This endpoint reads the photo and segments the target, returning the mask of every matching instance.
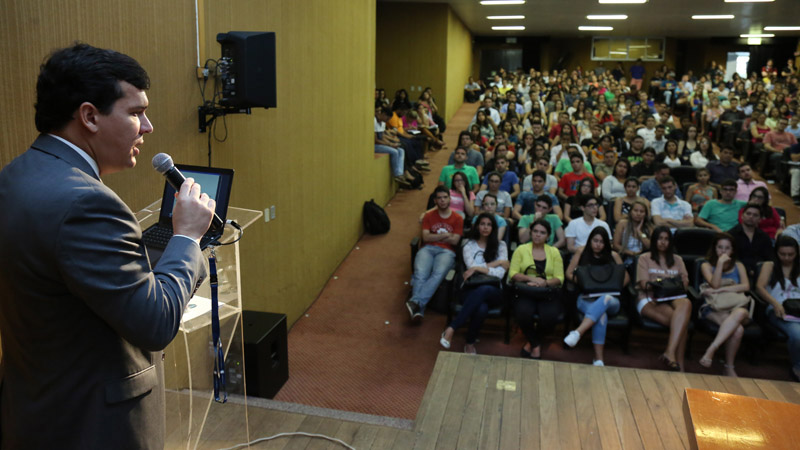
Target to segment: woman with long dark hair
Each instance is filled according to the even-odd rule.
[[[584,313],[584,318],[579,326],[564,338],[564,342],[570,347],[574,347],[585,332],[591,329],[594,353],[593,366],[604,366],[603,355],[608,317],[617,314],[620,308],[620,302],[618,298],[609,294],[593,297],[579,294],[577,300],[577,308]],[[597,227],[590,232],[586,246],[582,247],[572,258],[566,273],[567,279],[577,283],[575,272],[579,266],[596,265],[608,265],[623,264],[622,260],[617,252],[613,251],[607,231],[601,227]],[[630,279],[626,271],[623,285],[627,285]]]
[[[560,288],[564,280],[564,268],[562,258],[558,249],[546,244],[551,231],[549,223],[542,218],[531,223],[531,242],[518,246],[512,257],[508,277],[510,283],[516,282],[537,288]],[[541,359],[541,346],[542,336],[554,328],[562,311],[562,305],[558,299],[554,299],[549,291],[537,298],[520,295],[515,305],[515,316],[518,324],[527,340],[520,353],[522,357],[537,359]],[[534,319],[538,314],[538,320]]]
[[[572,220],[583,217],[583,211],[579,204],[581,196],[590,196],[595,197],[595,182],[590,178],[585,178],[580,181],[577,194],[568,198],[564,205],[564,222],[565,226]],[[599,208],[597,218],[604,221],[606,220],[605,208]],[[599,199],[597,203],[601,203]]]
[[[712,240],[707,256],[707,261],[702,263],[701,270],[703,278],[708,285],[708,289],[703,290],[703,294],[717,294],[726,292],[745,293],[750,289],[746,268],[742,263],[736,260],[736,251],[733,237],[727,233],[718,233]],[[737,376],[734,370],[735,357],[744,334],[744,326],[749,320],[749,311],[744,307],[736,307],[729,311],[714,311],[708,303],[704,303],[699,310],[700,318],[715,322],[719,327],[718,332],[699,362],[704,367],[709,368],[713,363],[713,356],[717,349],[724,343],[726,344],[724,374],[728,376]]]
[[[627,193],[624,185],[630,171],[631,166],[629,161],[625,159],[617,159],[611,174],[603,179],[601,192],[604,199],[608,202],[614,202],[616,198],[625,197]]]
[[[634,258],[650,247],[650,236],[653,230],[654,226],[649,216],[647,205],[639,200],[634,200],[629,212],[627,216],[617,224],[614,232],[613,247],[621,255],[627,267],[633,263]]]
[[[693,152],[689,157],[691,165],[697,169],[705,169],[709,161],[714,161],[718,159],[715,153],[714,153],[710,139],[706,136],[702,136],[698,141],[697,151]]]
[[[683,371],[688,326],[692,309],[691,302],[685,295],[677,298],[657,298],[649,282],[657,282],[669,278],[679,278],[685,290],[688,286],[688,273],[681,257],[674,252],[674,238],[668,226],[658,226],[654,230],[650,240],[650,251],[639,255],[637,269],[637,285],[639,291],[637,309],[641,316],[654,321],[670,329],[666,350],[659,358],[670,371]]]
[[[502,291],[499,285],[509,267],[506,243],[498,240],[497,225],[493,215],[489,213],[482,213],[478,216],[476,225],[470,231],[462,248],[462,256],[466,269],[463,274],[463,278],[466,282],[472,277],[478,274],[488,275],[498,279],[498,283],[483,284],[466,290],[462,307],[458,314],[441,335],[440,344],[445,348],[449,350],[454,333],[469,320],[470,324],[468,328],[464,352],[470,354],[476,354],[475,343],[481,327],[490,308],[502,301]]]
[[[764,263],[756,284],[756,293],[769,304],[766,311],[767,318],[772,324],[783,331],[788,337],[788,347],[791,364],[791,374],[795,381],[800,382],[800,322],[787,320],[784,304],[788,299],[800,299],[800,250],[796,240],[788,236],[779,236],[775,244],[776,262],[768,261]]]
[[[495,134],[498,132],[496,124],[492,120],[489,113],[488,109],[482,108],[477,111],[475,124],[479,127],[481,136],[485,138],[490,141],[494,139]]]

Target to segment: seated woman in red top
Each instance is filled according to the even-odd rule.
[[[764,232],[774,241],[778,232],[783,230],[785,227],[779,214],[775,208],[769,205],[770,198],[767,188],[761,186],[754,189],[749,195],[748,203],[753,203],[761,205],[761,214],[762,218],[758,226]],[[739,223],[741,223],[742,215],[742,209],[739,212]]]

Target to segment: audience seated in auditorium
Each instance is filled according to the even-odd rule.
[[[627,268],[632,266],[635,258],[650,247],[650,236],[655,226],[649,216],[647,204],[643,201],[635,199],[627,215],[617,223],[613,235],[613,249],[620,254]]]
[[[743,162],[738,168],[737,190],[735,198],[742,201],[747,202],[751,194],[757,187],[762,187],[766,189],[767,186],[765,182],[753,179],[752,168],[748,162]]]
[[[496,226],[498,240],[505,240],[508,222],[502,215],[498,214],[498,206],[497,208],[498,199],[494,194],[488,193],[482,197],[482,204],[479,212],[482,213],[493,214],[497,227]],[[474,227],[478,218],[477,215],[472,218],[471,223]]]
[[[718,160],[709,160],[706,167],[708,169],[710,176],[710,182],[717,185],[721,184],[725,179],[737,179],[738,175],[738,168],[739,164],[733,161],[734,153],[734,149],[728,146],[725,146],[721,148]]]
[[[654,321],[670,329],[666,350],[659,358],[670,371],[683,371],[688,329],[692,308],[690,300],[684,295],[661,298],[656,297],[653,286],[649,283],[671,278],[678,278],[686,290],[690,279],[682,258],[674,252],[674,240],[671,230],[665,226],[657,226],[653,232],[649,251],[638,256],[637,277],[638,297],[637,310],[641,316]]]
[[[549,162],[549,158],[545,156],[539,156],[535,162],[535,170],[544,172],[546,175],[546,179],[544,189],[552,194],[556,194],[558,189],[558,181],[555,176],[554,176],[549,173],[551,169]],[[532,173],[524,178],[522,188],[523,191],[528,191],[532,190]]]
[[[644,157],[644,139],[640,136],[636,135],[631,138],[630,149],[623,152],[621,158],[626,160],[634,167],[643,161]]]
[[[641,196],[652,202],[655,199],[662,196],[662,192],[660,186],[662,180],[666,177],[670,176],[670,170],[669,166],[662,162],[653,164],[653,177],[646,180],[641,184],[640,193]],[[676,187],[675,195],[680,198],[682,195],[679,187]]]
[[[513,253],[508,275],[509,284],[521,283],[535,289],[529,290],[518,289],[518,298],[514,305],[516,321],[526,338],[526,342],[520,352],[523,358],[541,359],[541,339],[555,327],[563,310],[560,298],[557,293],[564,281],[564,267],[561,255],[558,249],[546,243],[551,232],[549,222],[540,219],[533,222],[530,228],[531,242],[519,246]]]
[[[551,232],[547,241],[548,245],[561,249],[566,247],[566,240],[563,227],[563,223],[559,215],[553,213],[552,197],[542,196],[535,201],[535,213],[521,216],[518,222],[518,242],[522,244],[530,241],[530,227],[533,222],[537,220],[542,219],[548,222],[551,228]]]
[[[375,153],[384,153],[389,154],[392,174],[397,182],[404,186],[409,186],[407,181],[404,177],[404,170],[405,154],[398,139],[386,133],[386,126],[385,122],[391,117],[391,112],[387,106],[382,106],[375,109],[374,129],[375,135]]]
[[[439,186],[444,186],[448,189],[451,189],[452,175],[456,172],[462,172],[466,174],[470,184],[475,192],[477,192],[480,185],[480,179],[475,168],[466,164],[467,158],[467,150],[463,147],[457,147],[454,151],[454,164],[446,166],[442,168],[438,182]]]
[[[772,248],[772,242],[768,235],[757,226],[762,218],[762,210],[761,205],[749,203],[742,208],[740,223],[735,226],[727,232],[734,237],[734,244],[738,252],[740,261],[744,264],[750,275],[756,273],[756,267],[758,262],[772,260],[773,255]]]
[[[595,181],[590,178],[584,178],[579,182],[579,186],[577,194],[568,198],[564,203],[563,218],[564,223],[567,224],[573,220],[583,217],[583,212],[578,203],[579,199],[583,196],[594,196],[596,191]],[[606,217],[605,208],[599,207],[597,217],[606,222]]]
[[[589,296],[581,291],[577,298],[577,308],[584,314],[584,318],[576,329],[569,332],[564,341],[569,347],[575,347],[584,333],[590,329],[592,330],[592,342],[594,350],[593,366],[604,366],[604,347],[608,317],[616,315],[620,309],[619,294],[607,293],[597,296]],[[574,254],[565,275],[567,280],[578,283],[575,273],[578,266],[609,265],[622,265],[623,261],[618,253],[612,250],[608,232],[602,228],[594,228],[590,234],[587,245]],[[624,277],[623,286],[628,284],[630,280],[626,270]]]
[[[471,286],[467,280],[478,278],[482,275],[493,277],[499,280],[503,279],[509,266],[506,243],[497,238],[498,232],[493,213],[481,213],[477,218],[476,224],[467,236],[461,250],[465,270],[463,274],[464,286],[464,295],[462,308],[440,337],[440,343],[445,349],[449,349],[455,331],[469,322],[464,352],[468,354],[476,354],[475,344],[481,327],[490,309],[501,303],[503,294],[500,285],[492,283]]]
[[[513,205],[513,200],[508,192],[500,190],[500,187],[502,180],[501,176],[496,172],[492,172],[487,175],[486,179],[488,184],[487,189],[479,191],[475,200],[475,206],[482,209],[481,207],[483,198],[488,194],[492,194],[495,198],[497,203],[496,208],[497,213],[507,220],[511,219],[511,212]]]
[[[606,134],[601,137],[599,146],[591,151],[591,156],[593,168],[593,172],[599,182],[603,182],[606,177],[612,174],[612,170],[617,162],[618,160],[618,154],[616,150],[612,145],[613,140],[611,135]]]
[[[696,226],[711,229],[718,232],[726,231],[732,228],[738,224],[739,211],[747,203],[743,201],[735,199],[737,189],[736,182],[731,179],[721,182],[721,198],[706,201],[699,213],[695,218],[694,222]]]
[[[467,149],[467,154],[466,165],[468,165],[475,168],[476,172],[479,177],[483,174],[484,165],[484,158],[480,151],[480,146],[474,143],[468,131],[462,131],[459,135],[459,143],[458,147],[462,147]],[[455,151],[454,150],[449,157],[447,165],[455,165]]]
[[[783,304],[789,299],[800,299],[800,252],[798,248],[798,241],[782,234],[777,240],[775,248],[776,262],[769,261],[764,264],[757,280],[756,291],[759,297],[768,303],[766,314],[769,322],[784,332],[789,337],[788,346],[791,367],[791,375],[796,382],[800,382],[800,320],[788,320]],[[792,227],[800,227],[799,223]]]
[[[674,234],[676,228],[693,227],[694,221],[691,205],[676,196],[677,185],[674,179],[670,176],[666,176],[661,179],[660,186],[662,192],[662,196],[655,199],[651,202],[651,213],[654,223],[658,226],[668,226]]]
[[[551,203],[553,207],[553,213],[561,217],[563,214],[562,209],[556,196],[545,190],[545,184],[546,174],[542,171],[535,171],[531,176],[531,190],[523,191],[517,198],[512,213],[512,218],[518,220],[522,215],[533,214],[535,211],[535,202],[538,197],[543,196],[551,197]]]
[[[737,253],[732,237],[726,233],[718,233],[712,241],[705,261],[701,266],[701,273],[705,284],[701,285],[701,291],[705,300],[699,309],[699,316],[701,320],[707,320],[717,324],[719,328],[715,337],[699,361],[701,365],[707,368],[712,367],[715,351],[725,343],[725,358],[723,374],[727,376],[737,376],[735,369],[735,358],[744,333],[744,326],[749,322],[750,318],[749,302],[733,308],[715,309],[708,301],[709,296],[722,294],[727,295],[737,294],[745,300],[744,294],[750,290],[750,286],[747,271],[743,264],[737,260]]]
[[[592,195],[579,195],[578,205],[583,214],[580,218],[570,221],[565,230],[565,234],[567,241],[567,248],[570,253],[574,253],[586,245],[589,235],[594,228],[599,227],[604,228],[611,236],[611,230],[606,222],[598,218],[598,213],[600,204],[597,198]]]
[[[769,190],[765,187],[758,187],[751,192],[748,203],[753,203],[761,206],[762,212],[762,218],[757,226],[763,231],[774,241],[778,235],[784,231],[785,225],[784,219],[781,217],[776,208],[770,206]],[[738,222],[740,223],[743,210],[741,208],[738,213]]]
[[[626,196],[625,181],[627,178],[631,167],[629,162],[624,159],[617,159],[609,173],[603,180],[601,192],[604,200],[609,203],[613,203],[618,198]]]
[[[788,119],[782,116],[778,121],[776,128],[766,134],[763,141],[763,152],[761,156],[759,169],[765,178],[775,178],[774,172],[779,168],[779,163],[783,157],[784,149],[797,144],[798,142],[794,135],[786,131],[788,124]]]
[[[707,200],[718,198],[719,191],[716,186],[709,184],[710,176],[708,169],[704,168],[700,168],[696,172],[697,183],[690,185],[687,191],[685,200],[691,204],[693,212],[698,213]]]
[[[591,179],[597,187],[597,182],[594,176],[586,170],[586,163],[583,156],[579,152],[574,152],[570,154],[569,160],[571,165],[572,171],[564,174],[559,181],[559,186],[558,195],[561,199],[565,199],[574,195],[578,192],[580,182],[585,178]]]
[[[631,175],[638,178],[642,184],[649,179],[653,178],[655,175],[655,169],[657,164],[656,159],[656,151],[651,147],[647,147],[642,150],[641,157],[641,161],[633,166],[631,170]]]
[[[638,179],[634,177],[631,177],[625,180],[624,186],[626,194],[622,197],[618,197],[614,200],[613,209],[613,218],[615,223],[617,223],[623,219],[630,211],[634,203],[638,201],[643,203],[646,207],[649,215],[650,209],[650,202],[646,199],[638,195],[640,185]]]
[[[427,304],[448,272],[454,267],[455,259],[455,246],[459,244],[463,230],[463,218],[450,209],[450,199],[449,190],[442,186],[437,186],[434,192],[437,209],[426,213],[422,225],[422,247],[418,250],[414,262],[414,269],[412,277],[412,289],[410,299],[405,303],[412,321],[420,321],[424,316],[425,309]]]

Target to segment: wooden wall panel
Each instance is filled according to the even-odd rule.
[[[447,69],[446,92],[446,113],[443,117],[448,121],[463,103],[464,86],[472,74],[472,37],[469,31],[458,16],[450,9],[448,9],[447,53],[446,64]]]
[[[415,101],[421,95],[417,88],[431,86],[440,109],[446,109],[447,58],[448,16],[449,7],[445,4],[438,4],[377,2],[376,43],[376,87],[385,88],[388,97],[393,98],[395,91],[404,88],[408,91],[410,100]],[[445,117],[446,111],[440,111],[441,116]]]
[[[213,165],[236,169],[231,205],[260,210],[276,204],[277,219],[268,223],[259,222],[248,229],[242,242],[243,288],[245,308],[286,313],[291,324],[306,310],[361,234],[361,205],[371,197],[384,204],[393,195],[388,173],[388,158],[374,158],[372,142],[372,98],[375,76],[375,0],[199,0],[204,22],[202,39],[208,57],[220,57],[216,34],[233,30],[277,32],[277,108],[227,117],[227,141],[213,143]],[[156,132],[146,137],[137,168],[104,179],[136,211],[160,197],[163,181],[150,167],[150,158],[157,152],[169,152],[178,163],[207,164],[206,135],[196,132],[196,109],[201,101],[196,77],[195,3],[191,0],[125,2],[102,0],[61,1],[41,0],[3,0],[0,21],[0,50],[5,62],[0,67],[0,93],[8,106],[0,121],[0,167],[24,151],[36,136],[33,120],[35,81],[39,65],[51,50],[81,40],[97,46],[113,48],[135,57],[148,71],[152,80],[149,114]],[[220,120],[217,135],[225,134]]]

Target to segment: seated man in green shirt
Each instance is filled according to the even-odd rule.
[[[552,230],[547,242],[548,245],[558,248],[564,248],[566,241],[561,219],[557,215],[552,213],[552,199],[548,196],[539,196],[535,203],[535,213],[522,216],[518,225],[518,235],[520,244],[527,243],[530,239],[530,225],[536,220],[543,218],[549,223]]]
[[[726,179],[721,184],[721,200],[713,199],[706,201],[699,213],[695,218],[695,226],[709,228],[715,231],[720,232],[729,230],[738,224],[738,212],[747,203],[740,200],[735,199],[737,191],[737,184],[735,180],[731,179]]]
[[[454,164],[443,167],[440,175],[438,185],[447,187],[449,189],[451,188],[452,176],[454,173],[460,171],[466,174],[469,182],[472,187],[474,192],[478,192],[480,185],[480,179],[475,168],[466,164],[467,156],[467,149],[463,147],[457,147],[454,152]]]

